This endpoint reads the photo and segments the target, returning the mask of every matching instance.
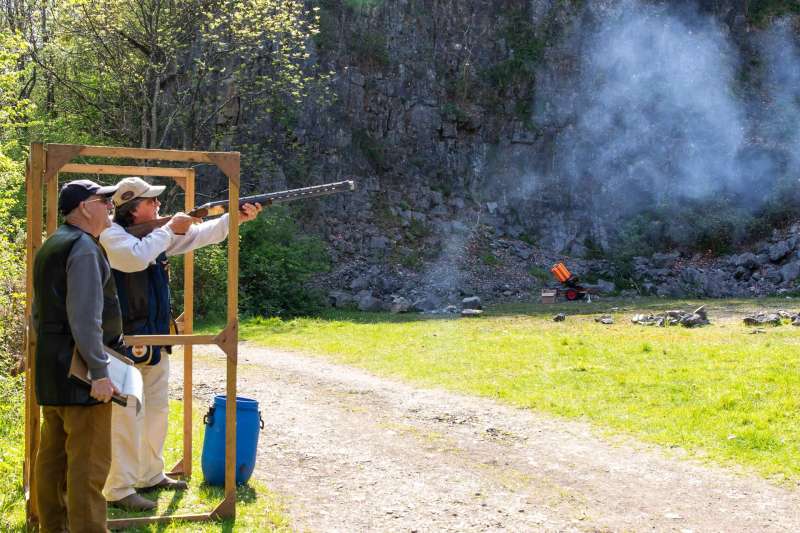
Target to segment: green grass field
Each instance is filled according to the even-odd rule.
[[[500,306],[492,309],[480,318],[330,312],[319,318],[245,320],[241,329],[242,337],[260,345],[321,355],[338,362],[361,367],[380,375],[397,377],[424,386],[433,386],[497,399],[508,404],[592,423],[599,430],[630,435],[644,441],[681,449],[719,463],[745,465],[774,480],[800,481],[800,363],[800,329],[786,325],[755,335],[740,322],[744,312],[755,309],[791,308],[793,300],[699,302],[651,300],[586,304]],[[633,312],[678,308],[689,310],[707,302],[712,325],[699,329],[645,327],[629,323]],[[594,322],[593,317],[609,310],[617,322],[609,327]],[[566,322],[554,323],[551,316],[560,311],[569,313]]]
[[[24,454],[21,380],[0,379],[4,399],[6,394],[16,390],[15,400],[0,404],[0,491],[0,532],[25,531],[25,514],[22,490],[22,463]],[[177,522],[123,530],[130,532],[180,532],[185,533],[231,531],[291,531],[289,522],[277,497],[258,481],[251,479],[247,484],[237,488],[237,520],[184,523]],[[158,499],[158,514],[185,514],[211,511],[222,499],[224,489],[203,485],[200,461],[203,438],[202,415],[195,412],[193,438],[193,477],[188,491],[175,493],[167,491],[149,497]],[[172,466],[182,455],[182,408],[180,402],[171,402],[170,429],[165,449],[165,456],[168,466]],[[113,508],[109,513],[110,518],[141,516],[146,513],[124,513]]]

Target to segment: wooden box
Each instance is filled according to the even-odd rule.
[[[546,304],[551,304],[555,303],[557,295],[558,289],[541,289],[541,295],[540,299],[541,303]]]

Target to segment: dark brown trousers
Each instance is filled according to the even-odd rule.
[[[107,517],[106,501],[101,492],[110,468],[111,448],[110,430],[111,422],[111,404],[107,403],[91,406],[43,406],[43,425],[35,469],[35,484],[41,533],[69,531],[73,533],[105,533]]]

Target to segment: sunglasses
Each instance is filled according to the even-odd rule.
[[[102,197],[100,198],[96,198],[91,200],[87,200],[85,201],[86,203],[95,202],[103,202],[107,205],[113,205],[112,199],[109,197]]]

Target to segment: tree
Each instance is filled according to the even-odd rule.
[[[57,112],[71,117],[83,127],[115,140],[145,147],[206,148],[234,133],[240,124],[240,106],[257,104],[265,115],[283,110],[307,97],[310,84],[321,78],[307,66],[309,36],[316,32],[317,16],[298,0],[69,0],[49,17],[52,37],[42,49],[32,49],[32,56],[38,67],[52,77],[57,88]]]

